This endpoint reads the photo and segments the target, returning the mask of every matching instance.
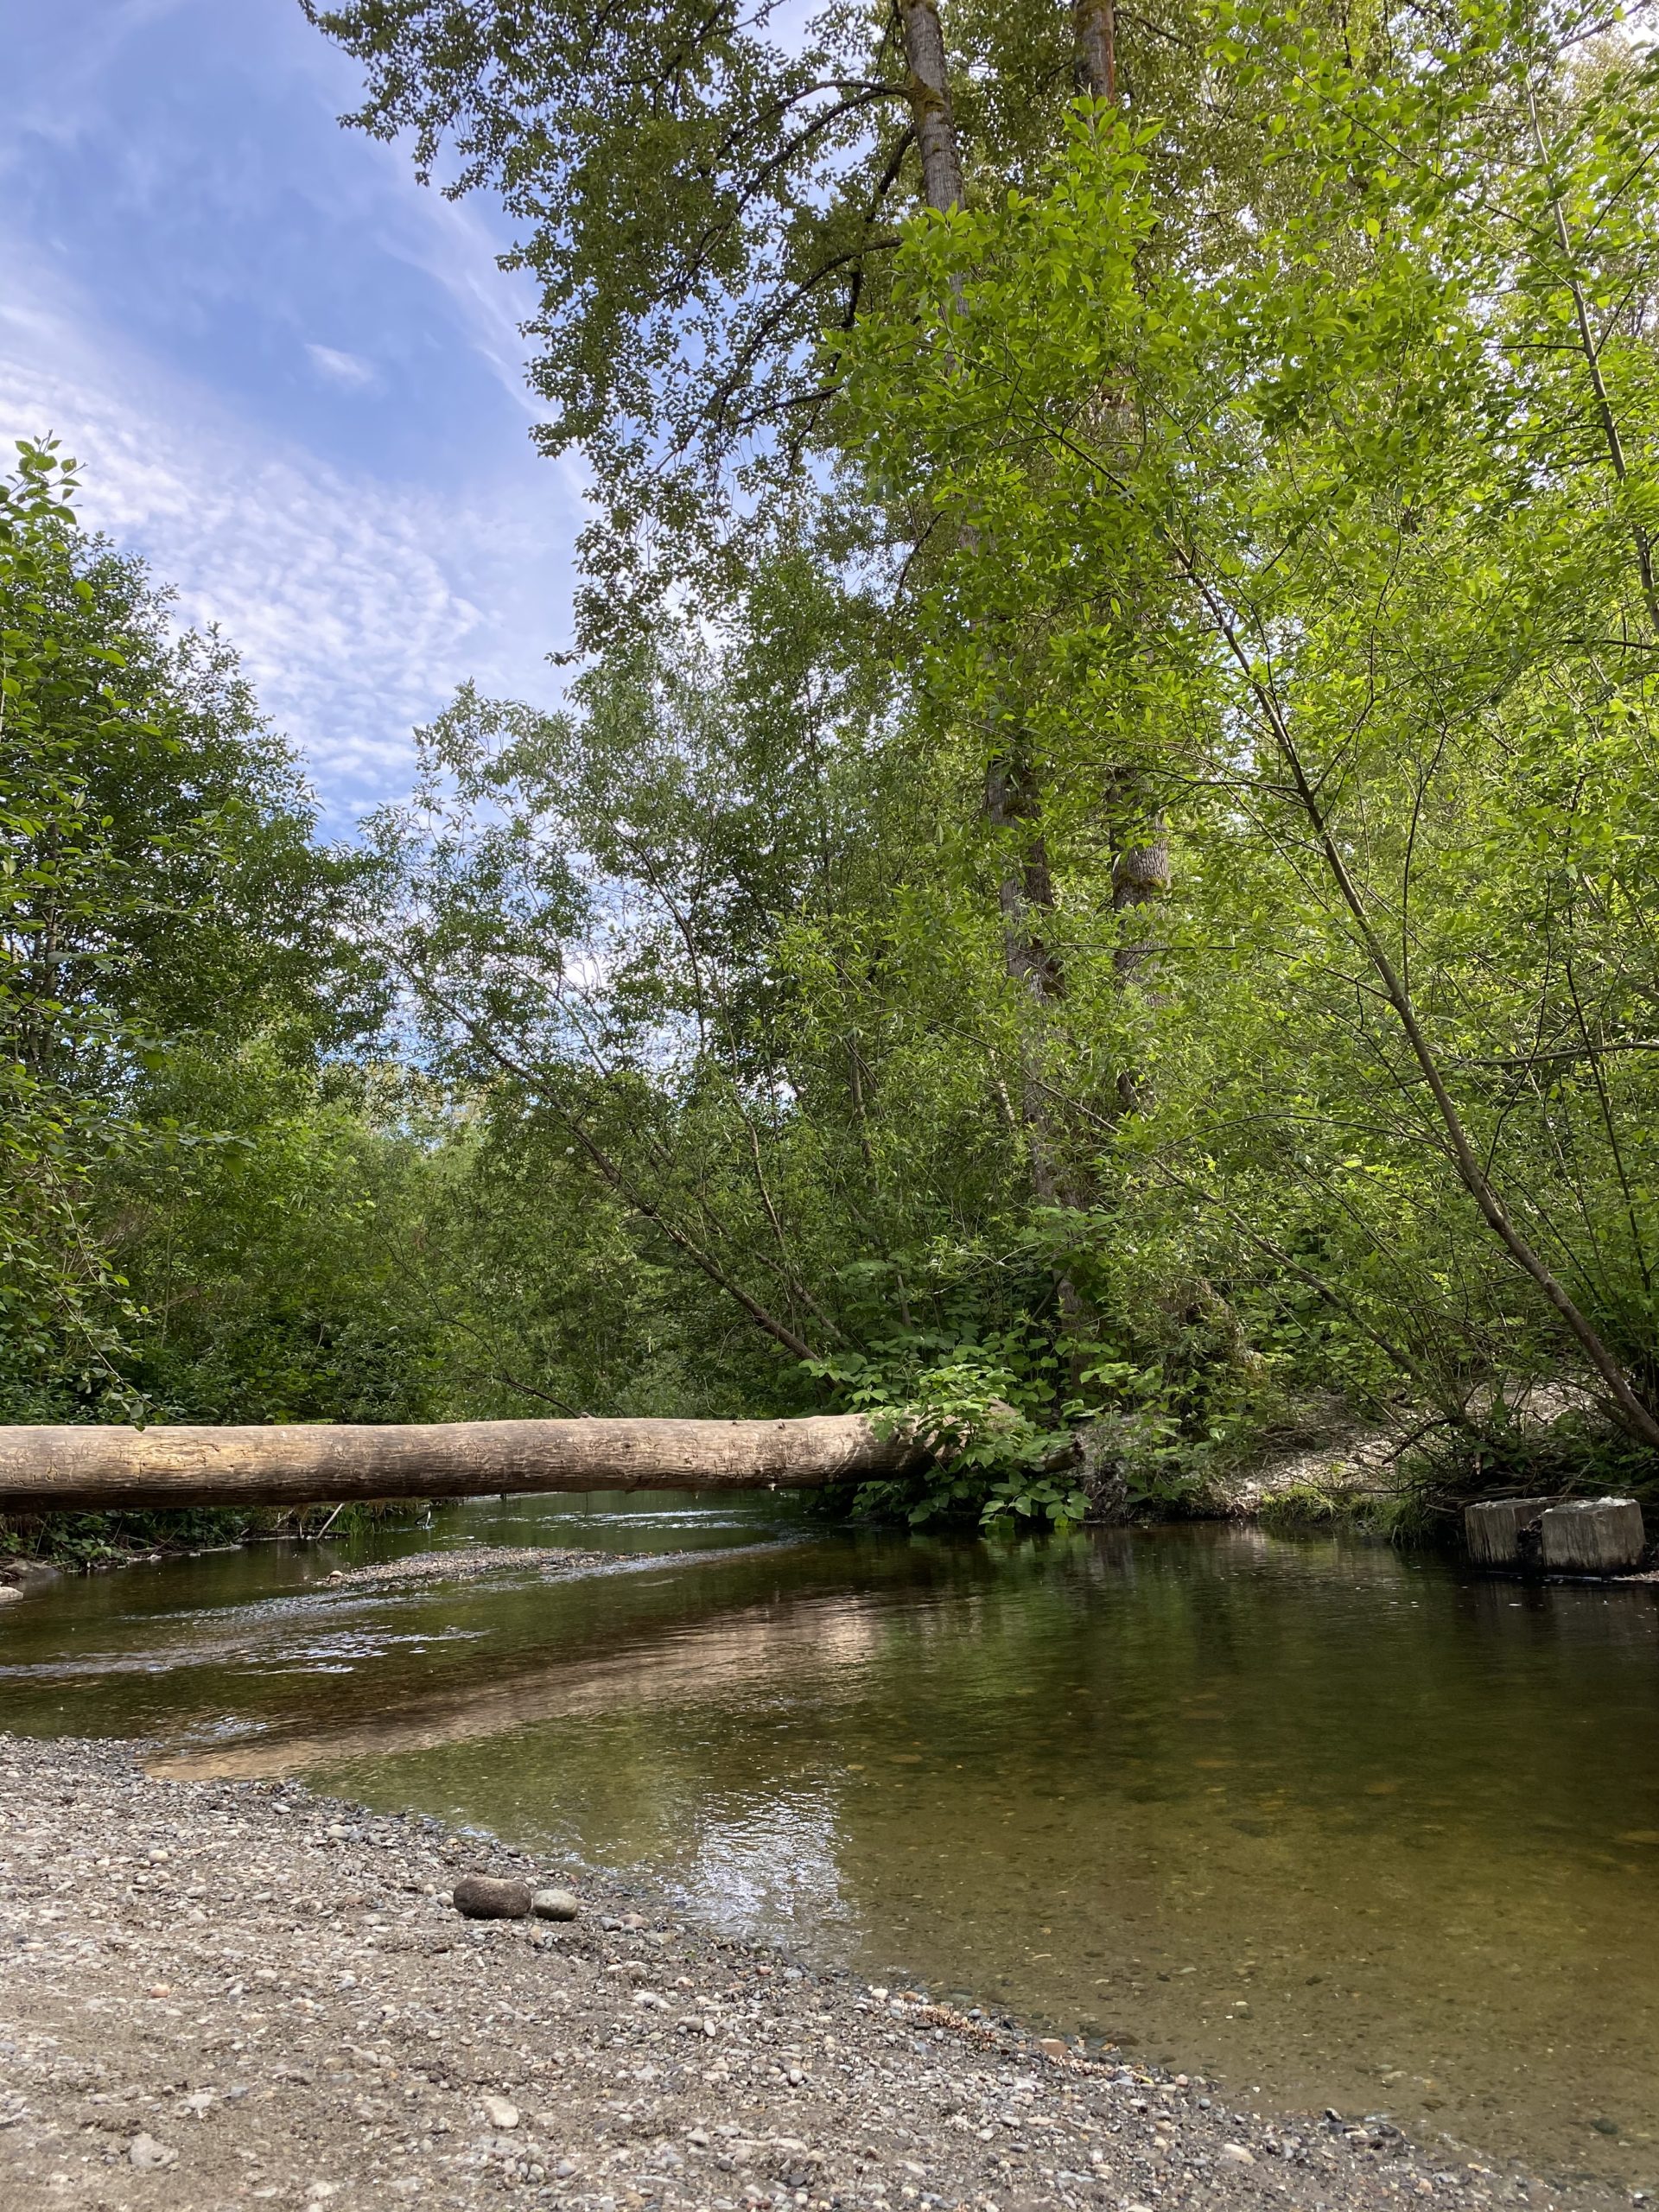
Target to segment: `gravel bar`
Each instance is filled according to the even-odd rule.
[[[391,1558],[330,1573],[318,1588],[356,1588],[437,1581],[462,1582],[495,1573],[537,1572],[550,1579],[569,1577],[612,1566],[617,1555],[600,1551],[546,1547],[469,1546]]]
[[[785,1548],[793,1539],[749,1544],[652,1553],[625,1553],[544,1547],[467,1546],[384,1560],[353,1568],[335,1571],[311,1586],[308,1595],[326,1595],[333,1591],[438,1582],[466,1582],[495,1574],[538,1574],[543,1581],[563,1581],[596,1574],[621,1575],[723,1561]]]
[[[1347,2207],[1614,2204],[1611,2192],[1554,2187],[1452,2152],[1425,2157],[1383,2122],[1236,2110],[1219,2087],[1033,2037],[928,2002],[925,1993],[877,1989],[690,1926],[671,1902],[414,1817],[385,1817],[289,1783],[151,1779],[130,1744],[0,1739],[0,2206],[194,2211],[241,2205],[453,2208],[515,2200],[594,2212],[1014,2212],[1050,2206],[1148,2212],[1179,2206]],[[448,1900],[457,1879],[480,1872],[575,1889],[583,1908],[575,1923],[463,1921]]]

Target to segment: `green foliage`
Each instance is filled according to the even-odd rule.
[[[1305,1532],[1325,1529],[1352,1516],[1349,1500],[1312,1482],[1286,1485],[1264,1496],[1259,1507],[1257,1517],[1267,1526],[1276,1530]]]
[[[1632,1434],[1659,1419],[1652,1300],[1650,679],[1655,62],[1569,11],[1461,8],[1344,22],[1231,3],[1165,41],[1155,25],[1122,26],[1126,107],[1070,102],[1061,22],[966,0],[945,10],[968,204],[921,214],[890,27],[832,9],[796,54],[753,22],[638,0],[595,38],[563,14],[371,0],[319,17],[369,69],[368,126],[409,126],[505,194],[544,292],[537,373],[599,480],[611,534],[589,546],[609,648],[550,720],[466,696],[430,735],[422,791],[379,831],[402,899],[389,948],[449,1082],[486,1087],[501,1145],[564,1147],[696,1334],[741,1312],[787,1361],[742,1361],[744,1401],[796,1405],[804,1375],[946,1443],[912,1511],[1071,1514],[1077,1484],[1050,1463],[1079,1426],[1095,1503],[1179,1500],[1202,1468],[1332,1392],[1362,1410],[1402,1393],[1476,1430],[1509,1379],[1586,1374]],[[696,626],[647,614],[622,579],[697,574]],[[1135,849],[1162,840],[1174,867],[1164,896],[1120,896]],[[903,549],[902,595],[883,592],[890,545]]]
[[[143,1096],[183,1055],[264,1036],[275,1052],[302,1059],[360,1031],[373,1006],[372,983],[337,927],[341,898],[362,865],[320,847],[293,757],[261,721],[229,652],[216,639],[171,635],[166,602],[137,564],[79,532],[73,513],[73,471],[48,448],[24,446],[0,493],[0,1399],[17,1418],[141,1410],[145,1401],[123,1347],[145,1320],[97,1219],[110,1189],[137,1173],[164,1174],[204,1138]]]
[[[172,1512],[53,1515],[10,1520],[0,1516],[0,1558],[35,1560],[67,1568],[86,1570],[161,1552],[209,1548],[240,1541],[254,1526],[253,1515],[194,1509]]]
[[[99,1221],[143,1315],[130,1334],[124,1372],[156,1417],[194,1421],[409,1421],[434,1418],[443,1402],[439,1332],[409,1278],[434,1184],[429,1154],[395,1081],[376,1072],[296,1067],[261,1039],[234,1050],[177,1049],[133,1098],[149,1141],[100,1180]]]
[[[1404,1399],[1451,1440],[1442,1492],[1533,1464],[1501,1410],[1533,1382],[1566,1382],[1590,1410],[1548,1448],[1638,1478],[1659,1455],[1656,674],[1659,644],[1659,58],[1572,7],[1456,5],[1347,18],[1232,0],[1195,16],[1120,19],[1122,104],[1073,98],[1065,11],[946,0],[964,206],[924,211],[908,81],[888,16],[836,4],[792,47],[760,16],[638,0],[611,11],[350,0],[313,15],[368,71],[364,123],[503,195],[541,295],[532,376],[595,484],[581,668],[556,715],[464,691],[421,737],[417,783],[353,861],[320,850],[290,766],[213,641],[172,645],[139,572],[76,534],[54,461],[34,454],[4,497],[6,915],[8,1403],[92,1413],[130,1402],[213,1419],[378,1419],[513,1411],[785,1413],[833,1401],[937,1440],[928,1475],[862,1491],[858,1510],[1008,1529],[1185,1503],[1204,1472],[1333,1399],[1362,1414]],[[378,972],[398,993],[397,1067],[374,1021]]]
[[[955,548],[934,581],[921,706],[945,742],[1017,697],[1028,756],[1039,762],[1068,935],[1068,1007],[1045,1045],[1058,1107],[1110,1141],[1114,1240],[1166,1212],[1171,1192],[1235,1225],[1280,1294],[1311,1288],[1345,1322],[1354,1385],[1390,1379],[1460,1408],[1477,1376],[1586,1370],[1649,1450],[1656,1390],[1649,1053],[1652,678],[1647,475],[1654,462],[1652,56],[1631,48],[1538,90],[1538,29],[1471,5],[1446,33],[1413,23],[1401,49],[1347,56],[1298,22],[1247,8],[1217,19],[1211,60],[1260,117],[1286,213],[1222,264],[1159,264],[1145,127],[1080,118],[1052,185],[913,227],[894,265],[895,310],[856,333],[847,435],[885,501],[928,493]],[[1118,916],[1090,900],[1087,853],[1066,842],[1071,791],[1097,788],[1115,756],[1179,814],[1182,853],[1155,995],[1140,1007],[1141,1113],[1100,1115],[1072,1070],[1116,980]]]
[[[486,188],[516,228],[505,265],[528,272],[538,293],[529,377],[550,413],[536,435],[545,451],[579,451],[601,514],[584,534],[578,618],[588,642],[626,642],[666,584],[693,575],[700,599],[742,592],[760,555],[792,543],[804,513],[843,558],[883,547],[892,518],[859,507],[829,513],[814,496],[812,467],[838,445],[823,404],[837,385],[839,336],[887,308],[893,249],[923,197],[912,91],[895,10],[827,0],[802,24],[725,0],[626,0],[599,13],[566,0],[483,0],[462,8],[448,0],[302,0],[309,18],[363,67],[366,98],[351,121],[381,138],[410,137],[420,175],[442,175],[452,194]],[[954,66],[956,126],[964,171],[988,194],[1039,175],[1064,137],[1073,70],[1068,11],[1007,0],[950,0],[941,12]],[[1205,142],[1160,147],[1172,222],[1191,178],[1231,169],[1231,132],[1203,99],[1198,54],[1183,13],[1161,3],[1153,8],[1130,73],[1136,99],[1202,119]]]
[[[67,607],[91,597],[72,570],[71,475],[47,448],[22,447],[16,473],[0,485],[0,1365],[22,1382],[62,1344],[70,1344],[83,1386],[96,1389],[111,1376],[109,1309],[119,1313],[121,1284],[85,1234],[82,1211],[86,1162],[113,1137],[104,1115],[79,1104],[54,1079],[54,1049],[74,994],[50,918],[60,912],[80,922],[100,899],[124,912],[130,903],[118,880],[105,887],[99,830],[79,768],[81,753],[96,747],[115,708],[106,679],[117,658],[110,646],[92,645],[77,671],[61,632]],[[103,1043],[102,1024],[81,1024],[90,1050]]]
[[[874,1345],[870,1353],[810,1363],[810,1370],[832,1383],[847,1406],[871,1415],[880,1433],[915,1430],[929,1440],[935,1465],[912,1481],[862,1484],[854,1497],[854,1511],[876,1518],[900,1512],[912,1526],[975,1516],[987,1526],[1008,1517],[1041,1518],[1058,1527],[1084,1518],[1090,1502],[1065,1464],[1075,1457],[1067,1423],[1087,1410],[1082,1400],[1056,1400],[1060,1363],[1050,1340],[1027,1325],[975,1342],[912,1332]]]
[[[137,1560],[226,1548],[257,1538],[316,1536],[327,1531],[341,1543],[391,1523],[423,1519],[429,1510],[419,1502],[360,1502],[337,1510],[326,1505],[276,1510],[186,1509],[92,1514],[52,1514],[0,1519],[0,1559],[35,1560],[73,1571],[88,1572]]]

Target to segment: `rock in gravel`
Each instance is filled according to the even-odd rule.
[[[555,1922],[572,1922],[579,1916],[580,1906],[577,1898],[569,1891],[556,1888],[547,1888],[535,1891],[531,1902],[531,1910],[537,1917]]]
[[[1381,2115],[1318,2127],[1306,2114],[1234,2112],[1215,2079],[1182,2077],[1074,2040],[1057,2063],[1018,2024],[785,1958],[696,1924],[648,1872],[583,1869],[580,1920],[556,1931],[490,1919],[457,1927],[449,1890],[487,1854],[493,1887],[542,1888],[544,1862],[501,1843],[276,1783],[156,1775],[124,1743],[49,1743],[0,1735],[0,2212],[482,2212],[486,2203],[562,2212],[794,2212],[804,2191],[813,2212],[1399,2212],[1417,2202],[1447,2212],[1524,2212],[1507,2165],[1417,2154]],[[1538,2212],[1630,2212],[1634,2195],[1577,2178],[1532,2197]],[[189,1897],[212,1897],[211,1923],[191,1926]],[[86,1870],[73,1904],[62,1878],[68,1856]],[[1618,2139],[1586,2133],[1611,2158]]]
[[[531,1915],[533,1894],[529,1884],[523,1879],[474,1875],[463,1878],[454,1885],[453,1898],[454,1908],[465,1916],[475,1919],[518,1919]]]
[[[25,1591],[30,1588],[42,1588],[61,1580],[61,1570],[50,1563],[37,1560],[13,1559],[0,1567],[0,1580],[10,1585],[16,1585]]]

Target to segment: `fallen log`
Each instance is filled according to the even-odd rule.
[[[912,1434],[882,1437],[863,1414],[771,1420],[583,1419],[503,1421],[420,1425],[207,1427],[160,1425],[143,1429],[111,1426],[0,1427],[0,1511],[35,1513],[199,1506],[226,1507],[558,1491],[806,1488],[896,1474],[925,1463],[927,1450]]]

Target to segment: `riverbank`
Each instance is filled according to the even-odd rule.
[[[1327,2212],[1434,2199],[1446,2205],[1611,2206],[1609,2191],[1556,2189],[1465,2153],[1425,2156],[1385,2125],[1255,2110],[1239,2095],[930,2005],[924,1993],[877,1990],[690,1927],[664,1899],[544,1865],[426,1820],[385,1817],[288,1785],[149,1779],[126,1745],[0,1738],[0,1933],[10,1962],[0,1993],[0,2205],[215,2212],[228,2205],[452,2208],[516,2197],[592,2212],[935,2212],[941,2208],[1292,2206]],[[474,1871],[518,1872],[575,1886],[584,1908],[575,1924],[465,1923],[447,1901],[454,1881]]]
[[[314,1540],[331,1531],[339,1541],[393,1529],[422,1526],[429,1522],[433,1502],[422,1500],[367,1504],[328,1503],[284,1508],[192,1508],[167,1510],[92,1513],[68,1512],[25,1516],[0,1514],[0,1592],[45,1571],[86,1573],[182,1557],[195,1557],[262,1541]]]

